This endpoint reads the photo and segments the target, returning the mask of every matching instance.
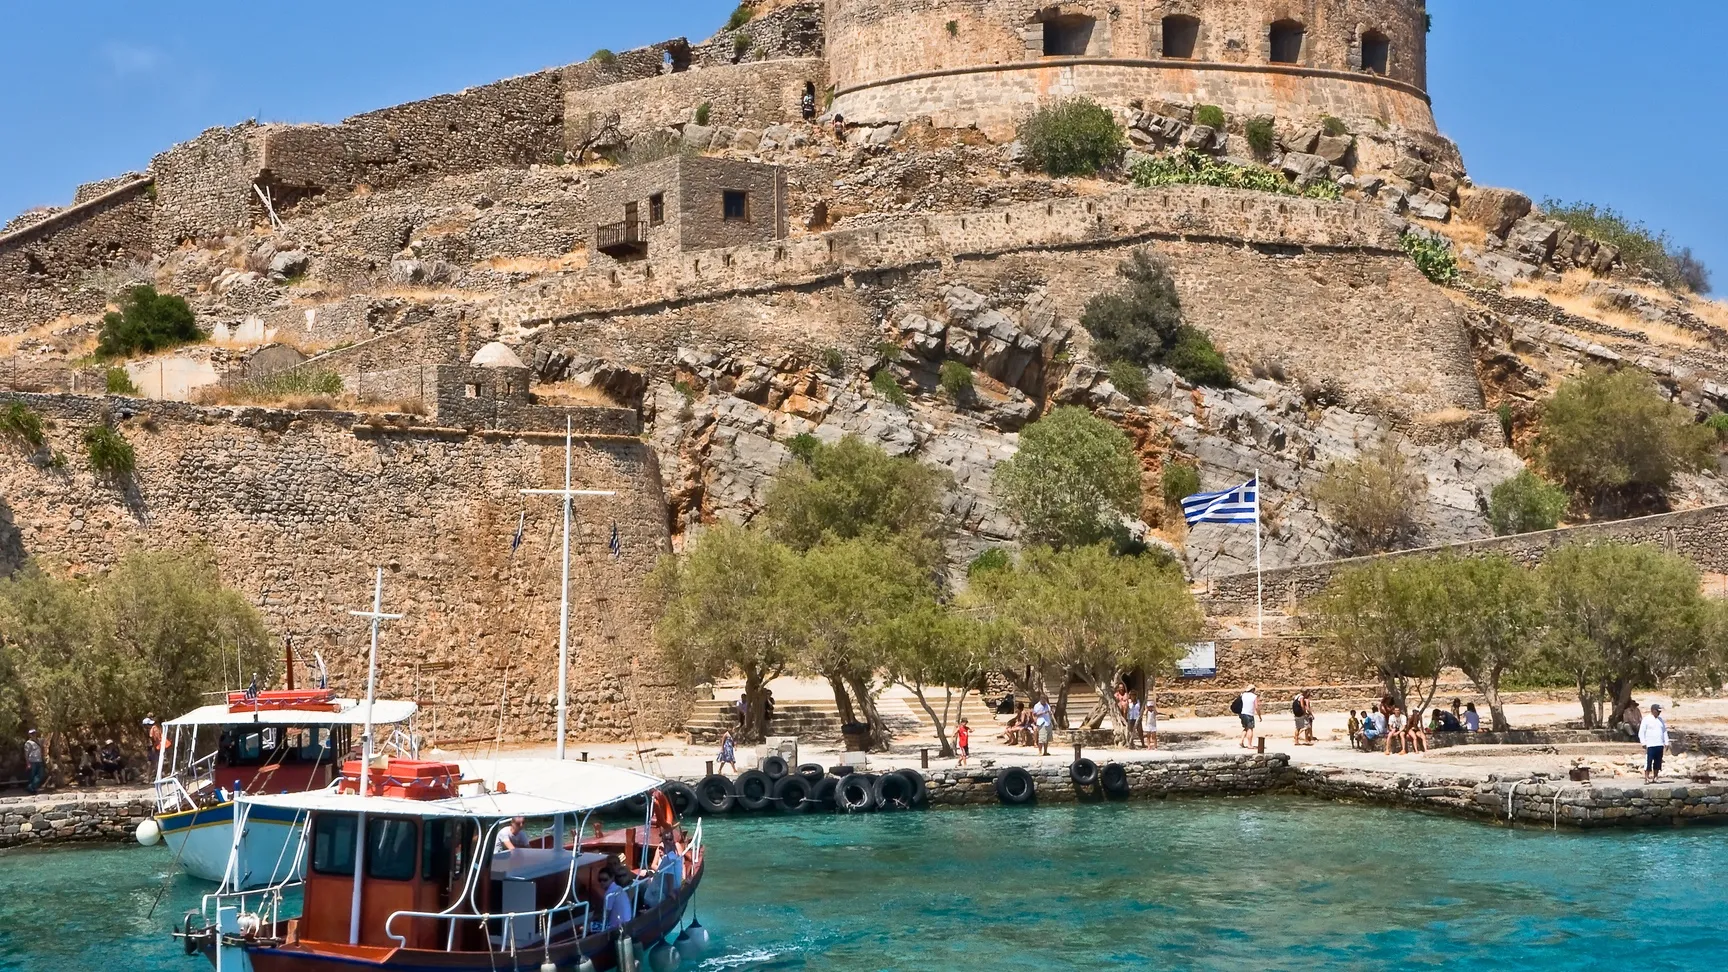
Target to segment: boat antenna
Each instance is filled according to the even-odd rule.
[[[616,496],[616,491],[572,490],[573,441],[573,420],[567,413],[566,420],[564,488],[560,490],[542,489],[525,489],[519,491],[521,495],[551,495],[560,497],[563,517],[562,544],[562,571],[561,590],[557,717],[557,759],[564,760],[566,752],[568,697],[569,643],[570,544],[573,499],[578,496]]]
[[[379,630],[382,621],[402,619],[403,615],[382,613],[382,567],[376,569],[374,600],[372,611],[349,611],[351,615],[369,620],[371,639],[368,663],[366,705],[362,742],[362,755],[359,776],[359,795],[363,799],[367,796],[370,767],[374,752],[373,732],[373,711],[375,703]],[[350,923],[350,945],[359,944],[362,884],[366,830],[365,813],[360,812],[357,819],[354,879]]]

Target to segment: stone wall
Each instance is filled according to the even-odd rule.
[[[1124,762],[1133,798],[1214,795],[1250,795],[1268,792],[1294,783],[1295,775],[1289,767],[1289,757],[1282,754],[1253,755]],[[926,774],[930,803],[935,806],[986,805],[1000,803],[995,791],[996,768],[968,767],[932,771]],[[1078,793],[1070,778],[1067,764],[1026,767],[1035,781],[1037,803],[1070,803],[1101,798],[1094,792]]]
[[[1728,573],[1728,506],[1713,506],[1699,509],[1513,536],[1480,540],[1443,547],[1431,547],[1385,555],[1390,558],[1421,556],[1445,550],[1466,555],[1501,553],[1531,566],[1540,562],[1547,552],[1565,543],[1609,541],[1659,545],[1666,550],[1686,557],[1707,573]],[[1339,570],[1384,558],[1355,558],[1279,569],[1264,573],[1265,594],[1268,601],[1310,598],[1320,593]],[[1225,600],[1253,600],[1257,577],[1249,572],[1220,578],[1214,582],[1215,595]]]
[[[1412,0],[1340,0],[1294,5],[1278,0],[1093,0],[1050,6],[1037,0],[934,0],[916,5],[890,0],[836,0],[830,12],[828,53],[837,94],[834,108],[857,121],[897,120],[926,115],[1002,128],[1033,104],[1059,96],[1085,94],[1109,104],[1126,105],[1130,99],[1218,104],[1228,113],[1310,117],[1323,113],[1435,131],[1426,96],[1426,27],[1423,7]],[[1045,19],[1091,18],[1082,55],[1045,57]],[[1165,16],[1189,15],[1199,20],[1199,37],[1191,58],[1167,58],[1162,42]],[[1283,18],[1298,21],[1307,29],[1295,63],[1271,63],[1270,26]],[[1386,75],[1363,72],[1362,38],[1373,30],[1390,42]]]
[[[281,127],[247,123],[229,127],[208,129],[196,138],[177,145],[153,159],[149,170],[157,181],[157,212],[153,235],[156,252],[165,253],[186,242],[209,240],[248,231],[265,213],[253,187],[264,173],[267,138]]]
[[[122,842],[131,840],[137,826],[153,815],[154,808],[151,800],[143,796],[127,797],[116,794],[107,796],[94,795],[70,800],[26,797],[0,800],[0,849],[20,846],[80,842]]]
[[[137,174],[79,188],[73,205],[0,235],[0,334],[15,334],[65,314],[99,314],[110,295],[87,279],[90,272],[111,268],[120,269],[147,261],[151,253],[151,230],[154,213],[153,184],[149,177]]]
[[[648,132],[695,123],[698,106],[709,105],[708,124],[715,127],[760,128],[801,119],[801,102],[807,84],[815,87],[820,109],[822,91],[826,85],[826,62],[816,57],[784,60],[753,61],[655,77],[599,89],[572,91],[565,96],[565,114],[571,136],[585,130],[585,120],[616,114],[620,133],[627,139]],[[566,145],[572,152],[579,146],[570,140]]]
[[[379,693],[429,703],[421,725],[442,743],[497,733],[502,697],[507,738],[546,740],[554,724],[559,586],[557,503],[518,495],[519,491],[563,482],[563,422],[555,434],[493,430],[471,433],[445,428],[398,428],[350,413],[199,407],[175,403],[49,395],[6,395],[37,409],[50,424],[51,447],[70,458],[64,473],[19,460],[0,464],[0,495],[9,509],[15,546],[47,567],[83,573],[103,569],[132,546],[211,549],[225,580],[259,606],[273,635],[290,638],[303,658],[319,650],[331,666],[334,686],[347,694],[363,690],[366,632],[345,611],[370,599],[373,566],[384,566],[386,605],[407,618],[384,627]],[[617,497],[579,501],[573,543],[572,722],[578,736],[613,739],[664,732],[682,721],[685,702],[649,637],[652,615],[640,595],[646,574],[668,547],[665,505],[654,451],[634,436],[583,436],[576,444],[577,487],[617,490]],[[138,471],[124,489],[96,481],[82,465],[79,438],[87,426],[114,419],[137,450]],[[525,510],[524,543],[512,553],[510,540]],[[615,522],[623,552],[615,559],[606,549]]]

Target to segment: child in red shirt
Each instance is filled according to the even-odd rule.
[[[956,728],[956,744],[958,756],[957,765],[962,766],[967,764],[969,752],[970,729],[966,720],[962,717]]]

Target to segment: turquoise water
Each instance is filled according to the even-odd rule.
[[[1700,829],[1585,834],[1503,830],[1446,818],[1288,798],[890,814],[865,817],[740,818],[706,823],[711,867],[695,906],[717,945],[698,968],[784,970],[1160,968],[1181,970],[1517,968],[1524,972],[1585,968],[1718,969],[1728,955],[1718,924],[1728,912],[1728,830]],[[181,954],[166,932],[205,887],[175,878],[154,919],[145,919],[170,860],[158,849],[106,847],[0,853],[0,971],[39,972],[111,968],[155,972],[201,968]]]

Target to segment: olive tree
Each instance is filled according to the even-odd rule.
[[[1715,433],[1696,422],[1692,410],[1666,399],[1654,379],[1636,368],[1613,371],[1592,367],[1580,377],[1564,381],[1544,406],[1536,446],[1545,471],[1583,501],[1607,512],[1619,512],[1641,499],[1659,495],[1670,486],[1676,472],[1703,469],[1716,455]]]
[[[1460,669],[1484,696],[1490,709],[1491,727],[1496,732],[1509,730],[1498,688],[1504,675],[1529,663],[1545,627],[1546,613],[1540,583],[1534,573],[1505,555],[1495,554],[1480,557],[1435,556],[1406,568],[1422,573],[1422,629],[1432,637],[1442,663]]]
[[[912,693],[935,727],[943,758],[955,755],[948,730],[964,707],[968,695],[991,666],[990,639],[985,625],[931,598],[923,600],[874,629],[871,634],[889,679]]]
[[[1141,500],[1141,468],[1130,440],[1120,429],[1082,408],[1068,406],[1055,409],[1023,430],[1018,453],[995,469],[993,487],[1008,514],[1020,525],[1022,542],[1059,548],[1091,545],[1113,538],[1121,531],[1123,518],[1137,515]]]
[[[1382,560],[1340,571],[1310,608],[1328,639],[1319,652],[1322,663],[1331,668],[1377,678],[1395,703],[1409,711],[1421,711],[1432,701],[1443,662],[1425,615],[1442,593],[1431,588],[1432,578],[1413,561]],[[1420,705],[1411,707],[1410,700],[1426,684]]]

